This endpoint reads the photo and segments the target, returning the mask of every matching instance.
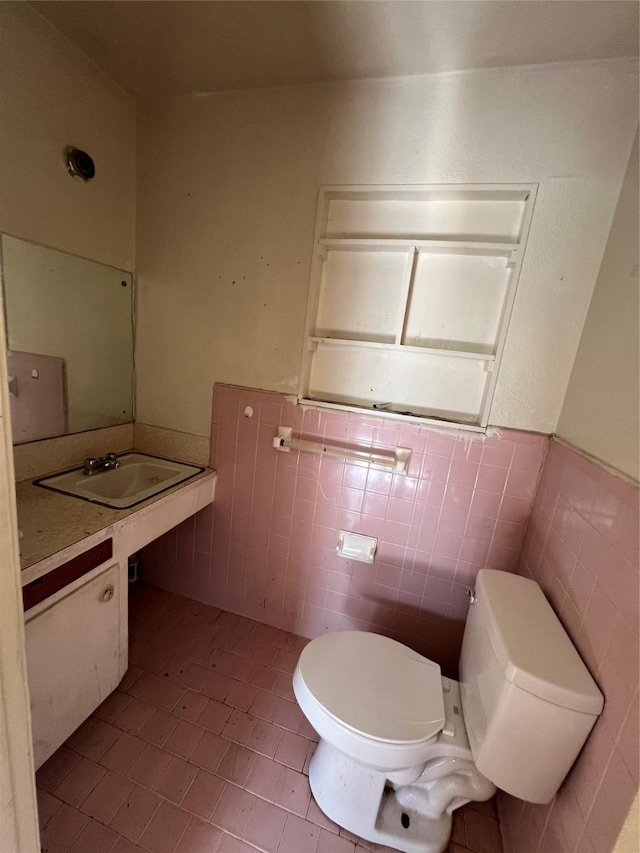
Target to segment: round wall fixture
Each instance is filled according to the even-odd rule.
[[[95,175],[95,165],[93,160],[89,154],[81,150],[74,147],[67,147],[64,152],[65,163],[70,174],[74,177],[78,177],[85,181],[91,180]]]

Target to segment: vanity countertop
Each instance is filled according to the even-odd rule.
[[[109,531],[121,522],[136,513],[143,515],[148,508],[167,500],[169,496],[179,491],[186,493],[198,490],[210,481],[212,488],[217,474],[211,469],[206,469],[190,479],[156,495],[141,503],[126,509],[114,509],[35,486],[33,479],[16,482],[16,492],[21,568],[23,572],[23,585],[47,570],[32,572],[39,563],[102,531]]]

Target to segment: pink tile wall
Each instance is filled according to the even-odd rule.
[[[535,806],[501,794],[498,798],[506,853],[608,853],[612,851],[638,787],[638,709],[639,493],[637,488],[556,441],[551,442],[517,571],[533,578],[541,585],[605,696],[605,708],[577,762],[551,805]]]
[[[446,672],[455,675],[467,605],[466,584],[473,584],[477,571],[485,566],[511,571],[516,566],[547,442],[544,436],[507,430],[489,437],[462,431],[440,430],[339,411],[305,411],[279,394],[216,384],[214,391],[211,462],[218,472],[214,515],[207,509],[151,545],[144,555],[145,577],[159,586],[307,637],[338,629],[375,630],[398,639],[441,663]],[[408,476],[396,475],[378,467],[300,452],[278,453],[271,444],[280,424],[293,427],[295,436],[356,448],[413,448]],[[378,538],[378,553],[374,565],[345,560],[334,553],[340,528]],[[247,405],[254,409],[251,419],[243,415]]]

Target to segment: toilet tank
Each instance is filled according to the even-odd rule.
[[[576,758],[603,707],[603,697],[539,586],[532,580],[504,572],[481,570],[477,576],[474,602],[470,607],[464,634],[460,663],[461,698],[465,722],[474,761],[479,770],[498,787],[519,798],[535,803],[547,803],[552,799]]]

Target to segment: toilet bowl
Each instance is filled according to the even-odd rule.
[[[604,704],[601,694],[537,584],[523,577],[487,570],[478,572],[473,606],[469,609],[460,658],[460,682],[442,677],[439,666],[396,641],[374,633],[354,631],[330,632],[310,642],[303,650],[293,676],[294,693],[303,712],[320,737],[309,766],[309,782],[315,800],[324,813],[337,824],[363,838],[409,853],[442,853],[449,844],[452,811],[468,802],[489,800],[498,787],[529,802],[546,803],[552,799],[579,752]]]
[[[321,739],[309,767],[309,780],[314,798],[324,813],[336,823],[359,836],[410,853],[438,853],[446,848],[450,834],[452,810],[472,799],[478,801],[489,799],[497,788],[475,768],[463,720],[458,682],[442,677],[439,666],[395,641],[374,633],[346,631],[324,635],[307,646],[294,673],[294,690],[298,703]]]

